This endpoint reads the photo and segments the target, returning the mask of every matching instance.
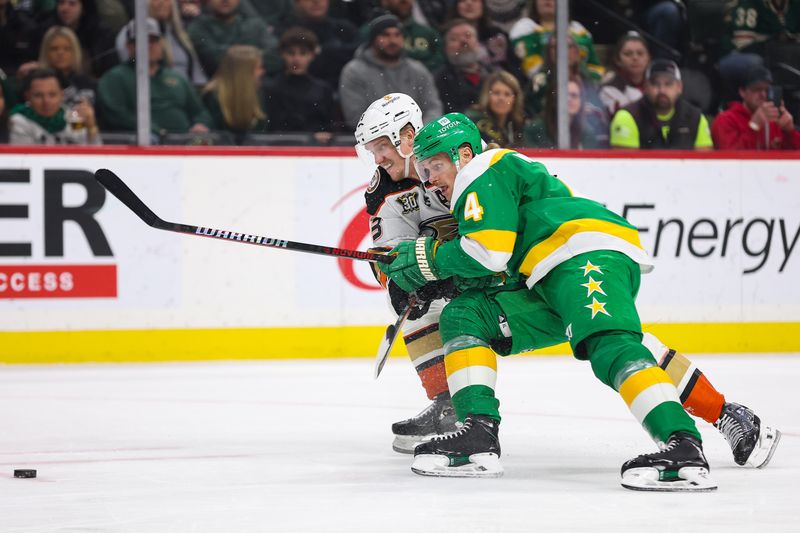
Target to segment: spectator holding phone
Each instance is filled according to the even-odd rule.
[[[795,129],[794,120],[783,104],[779,88],[771,86],[772,78],[770,71],[764,67],[752,67],[738,89],[742,102],[735,101],[731,103],[727,110],[718,115],[712,125],[711,132],[715,147],[721,150],[800,150],[800,133]]]

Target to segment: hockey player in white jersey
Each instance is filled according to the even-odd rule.
[[[456,226],[446,199],[438,190],[424,185],[417,176],[411,153],[414,135],[423,126],[421,109],[410,96],[400,93],[391,93],[373,102],[362,115],[355,130],[356,149],[361,159],[376,169],[365,194],[366,205],[374,247],[371,251],[388,251],[399,242],[425,236],[440,240],[448,240],[455,236]],[[431,404],[416,416],[393,424],[392,429],[394,436],[393,449],[401,453],[413,453],[415,446],[436,436],[456,430],[456,420],[449,394],[443,360],[444,353],[439,330],[439,317],[445,302],[441,297],[451,284],[436,283],[430,286],[422,296],[425,301],[412,310],[403,329],[407,350]],[[400,314],[406,306],[409,296],[376,269],[377,280],[386,288],[395,312]]]

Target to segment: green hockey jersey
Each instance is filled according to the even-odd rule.
[[[730,42],[726,48],[755,52],[759,52],[758,46],[769,40],[783,40],[800,42],[800,0],[788,0],[779,7],[771,0],[738,0],[731,12],[730,21]]]
[[[529,78],[533,78],[544,66],[548,43],[553,32],[549,30],[528,18],[522,18],[514,24],[510,31],[511,46],[521,62],[522,69]],[[579,49],[582,61],[594,79],[599,80],[605,72],[604,68],[596,53],[591,33],[577,21],[571,21],[569,25],[569,32]]]
[[[436,268],[440,275],[449,276],[475,277],[494,272],[505,272],[511,277],[527,276],[527,285],[531,287],[557,265],[582,253],[599,250],[611,250],[623,253],[639,264],[643,273],[653,269],[652,261],[642,247],[637,229],[626,220],[595,201],[574,196],[565,183],[550,174],[544,166],[515,151],[498,149],[484,152],[465,165],[456,177],[450,208],[458,224],[459,238],[438,246],[435,253]]]

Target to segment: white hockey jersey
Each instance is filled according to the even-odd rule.
[[[378,167],[365,193],[366,206],[370,219],[370,227],[374,247],[393,247],[403,240],[413,240],[421,236],[429,236],[435,239],[445,241],[452,239],[457,233],[457,224],[450,212],[447,200],[439,190],[409,178],[394,183],[384,168]]]

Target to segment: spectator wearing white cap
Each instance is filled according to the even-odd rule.
[[[645,74],[644,97],[637,101],[617,111],[612,120],[610,128],[610,143],[613,148],[642,149],[712,149],[713,145],[708,122],[701,110],[681,97],[683,88],[680,70],[674,61],[662,59],[656,59],[649,64]]]
[[[153,132],[158,134],[170,132],[179,133],[191,132],[196,133],[207,132],[213,121],[191,84],[178,72],[163,65],[164,52],[161,32],[157,20],[147,17],[147,32],[149,40],[148,54],[149,58],[151,121]],[[126,25],[128,53],[132,59],[113,68],[102,77],[98,86],[98,98],[106,129],[120,131],[135,131],[136,125],[135,20]]]

